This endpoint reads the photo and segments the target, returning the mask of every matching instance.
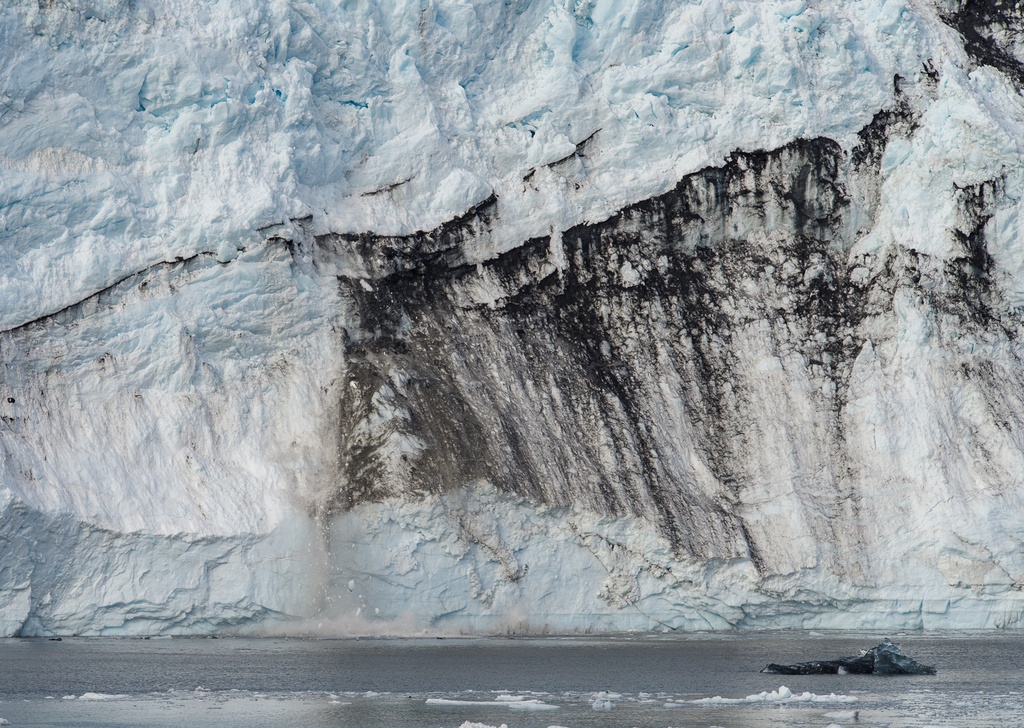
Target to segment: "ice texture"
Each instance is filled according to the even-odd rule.
[[[773,674],[805,675],[820,674],[837,674],[841,673],[883,675],[932,675],[936,674],[936,669],[919,663],[903,653],[898,645],[886,639],[883,643],[873,648],[863,651],[857,656],[782,665],[773,663],[766,666],[761,672]]]
[[[1018,627],[1024,610],[1024,367],[1022,363],[1024,136],[1019,12],[1002,3],[705,1],[687,3],[547,2],[340,3],[330,0],[88,0],[72,3],[8,0],[0,10],[0,537],[0,634],[188,634],[235,631],[353,632]]]
[[[719,696],[697,699],[683,702],[667,703],[665,707],[679,707],[685,705],[715,705],[765,703],[779,704],[800,703],[854,703],[859,700],[854,696],[830,694],[826,695],[815,694],[810,692],[794,693],[784,685],[777,690],[771,691],[765,691],[742,698],[726,698]]]
[[[557,710],[559,707],[546,703],[542,700],[525,698],[510,700],[469,700],[438,698],[430,698],[425,701],[426,705],[453,706],[478,706],[505,707],[511,710],[528,712]]]

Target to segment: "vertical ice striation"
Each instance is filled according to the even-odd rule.
[[[101,634],[274,629],[612,630],[753,627],[1016,627],[1023,607],[1024,372],[1020,339],[1024,293],[1021,18],[1013,2],[831,2],[708,0],[681,5],[590,2],[343,4],[327,0],[88,0],[72,3],[15,0],[0,16],[0,484],[0,634]]]

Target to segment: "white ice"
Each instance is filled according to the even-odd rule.
[[[499,697],[494,700],[472,700],[437,698],[429,698],[424,702],[428,705],[451,706],[498,706],[520,711],[540,711],[555,710],[559,707],[537,699],[521,697]]]
[[[975,67],[933,2],[708,0],[678,3],[429,0],[423,3],[340,3],[335,0],[87,0],[71,3],[6,0],[0,9],[0,444],[0,635],[200,633],[281,629],[333,632],[646,630],[752,628],[989,628],[1018,626],[1024,613],[1020,426],[955,374],[964,357],[987,357],[996,377],[1016,377],[1021,354],[1008,339],[955,327],[906,288],[867,324],[869,339],[853,364],[843,422],[857,457],[853,475],[874,484],[849,523],[864,551],[846,565],[829,542],[814,539],[798,511],[835,524],[833,495],[802,447],[817,435],[800,427],[810,393],[786,388],[787,403],[749,392],[755,419],[770,433],[784,404],[788,450],[770,436],[756,453],[757,478],[742,497],[772,568],[761,574],[752,557],[693,559],[675,551],[648,518],[540,506],[479,483],[448,483],[450,495],[395,499],[329,515],[325,505],[341,485],[337,459],[346,312],[332,275],[364,270],[303,271],[271,234],[301,242],[323,232],[401,233],[429,229],[496,194],[498,222],[466,251],[480,262],[536,236],[551,236],[672,188],[683,175],[723,162],[732,151],[771,148],[823,134],[848,151],[876,112],[895,107],[893,77],[899,75],[917,127],[885,148],[877,181],[880,204],[849,257],[867,277],[892,254],[930,255],[940,267],[960,254],[956,189],[998,179],[1000,195],[985,228],[1003,306],[1024,307],[1024,104],[1011,81],[991,67]],[[785,373],[780,360],[745,362],[770,380]],[[722,483],[708,498],[733,504],[734,494]],[[630,263],[618,272],[632,286],[639,271]]]
[[[686,701],[670,701],[665,703],[665,707],[681,707],[687,705],[720,705],[766,703],[780,704],[797,703],[853,703],[858,702],[858,698],[850,695],[837,695],[833,693],[822,695],[806,692],[795,694],[785,686],[781,686],[778,690],[761,692],[741,698],[728,698],[717,696]]]

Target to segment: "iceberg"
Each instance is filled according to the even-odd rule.
[[[894,675],[936,675],[936,669],[919,663],[903,653],[898,645],[887,639],[879,645],[863,651],[857,656],[784,665],[771,663],[761,670],[762,673],[789,675],[848,674]]]

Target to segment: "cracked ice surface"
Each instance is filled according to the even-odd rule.
[[[682,558],[655,528],[638,518],[610,518],[580,509],[537,508],[535,504],[483,488],[413,503],[390,500],[378,505],[366,505],[331,521],[331,582],[326,595],[327,613],[337,615],[332,623],[320,624],[326,631],[400,633],[425,629],[454,633],[705,630],[735,628],[956,628],[983,623],[994,627],[1017,609],[1013,596],[977,602],[933,575],[905,570],[900,575],[914,587],[857,588],[819,567],[772,580],[767,588],[748,559],[702,560]],[[887,559],[895,570],[903,557],[895,550]]]
[[[308,216],[312,231],[400,233],[429,229],[497,192],[504,224],[478,257],[586,219],[601,219],[628,203],[665,191],[683,174],[716,163],[735,149],[767,148],[819,134],[846,141],[888,102],[894,73],[914,77],[924,58],[956,58],[957,50],[927,8],[916,11],[900,2],[827,3],[731,1],[639,6],[616,2],[570,3],[533,2],[507,7],[488,2],[368,3],[351,8],[328,0],[232,0],[228,2],[92,0],[71,4],[15,0],[0,10],[0,39],[7,55],[0,71],[0,200],[4,254],[0,259],[0,328],[8,328],[61,309],[153,263],[208,252],[225,261],[260,238],[258,229]]]

